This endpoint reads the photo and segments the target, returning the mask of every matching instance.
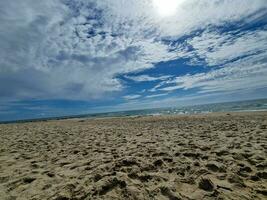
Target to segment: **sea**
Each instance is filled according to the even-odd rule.
[[[96,118],[115,117],[138,116],[147,116],[170,115],[182,115],[199,114],[203,113],[226,112],[242,112],[263,111],[267,111],[267,99],[260,99],[258,100],[252,100],[232,102],[206,104],[190,106],[185,106],[162,108],[158,108],[138,110],[123,111],[115,112],[100,113],[92,114],[66,116],[46,118],[32,119],[12,121],[0,122],[0,123],[29,122],[37,121],[56,120],[62,119],[81,118]]]
[[[112,117],[135,116],[142,116],[153,115],[151,116],[160,115],[172,115],[199,114],[203,113],[226,112],[242,112],[263,111],[267,111],[267,99],[261,99],[259,100],[252,100],[232,102],[220,103],[204,104],[200,105],[188,106],[170,107],[166,108],[158,108],[139,110],[123,111],[117,112],[101,113],[95,114],[91,114],[84,116],[80,116],[83,117]]]

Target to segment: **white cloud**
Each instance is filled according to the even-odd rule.
[[[166,96],[169,94],[167,93],[163,93],[161,94],[149,95],[144,98],[156,98]]]
[[[189,40],[188,42],[194,49],[194,55],[192,56],[197,56],[205,61],[209,66],[218,65],[224,64],[224,63],[244,56],[248,56],[259,53],[267,51],[267,30],[256,30],[254,31],[249,31],[238,33],[235,32],[221,33],[210,31],[206,31],[202,34]]]
[[[215,32],[206,32],[185,43],[181,42],[174,48],[168,43],[164,43],[162,39],[174,40],[199,29],[204,29],[208,26],[213,26],[240,20],[266,7],[266,0],[254,0],[252,4],[250,0],[201,1],[191,0],[186,1],[177,8],[177,14],[168,18],[160,18],[154,9],[150,0],[103,0],[99,1],[85,0],[48,0],[44,1],[26,0],[0,1],[0,84],[1,98],[22,99],[36,98],[41,99],[81,99],[88,100],[119,92],[125,88],[122,82],[118,79],[117,75],[141,71],[154,67],[155,63],[181,58],[185,56],[193,60],[192,55],[196,55],[206,60],[209,65],[225,62],[230,59],[260,51],[266,50],[266,32],[262,31],[241,34],[231,39],[231,34],[224,34],[222,39]],[[195,52],[188,52],[188,44],[195,48]],[[210,43],[214,51],[205,53]],[[153,81],[153,77],[142,77],[138,80],[145,79]],[[209,40],[209,44],[204,42]]]
[[[206,73],[200,73],[193,75],[188,74],[186,75],[177,77],[172,80],[166,81],[161,82],[158,86],[155,91],[159,90],[162,91],[172,91],[180,89],[186,90],[194,88],[198,88],[200,90],[199,93],[224,92],[246,90],[258,89],[267,87],[267,64],[266,60],[267,56],[267,51],[259,54],[244,58],[234,62],[227,64],[220,68],[211,71]]]
[[[124,99],[128,100],[132,100],[137,99],[141,97],[141,95],[127,95],[123,97]]]
[[[165,80],[173,76],[166,76],[168,75],[164,76],[154,77],[147,75],[141,75],[137,76],[127,76],[125,77],[136,82],[141,82],[154,81]]]

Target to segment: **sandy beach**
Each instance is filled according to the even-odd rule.
[[[94,119],[76,119],[7,124],[0,125],[0,200],[41,200],[45,199],[58,200],[107,199],[127,199],[131,200],[154,199],[166,200],[193,199],[199,200],[204,199],[267,199],[267,112],[224,113],[183,116],[158,116]]]

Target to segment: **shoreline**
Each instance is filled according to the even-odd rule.
[[[173,114],[168,114],[162,113],[156,114],[136,115],[116,116],[104,116],[80,117],[71,116],[69,117],[67,116],[61,117],[43,118],[31,119],[27,119],[12,121],[0,121],[0,125],[3,124],[21,124],[25,123],[44,122],[54,121],[71,120],[79,120],[98,119],[118,118],[144,117],[167,116],[189,116],[200,115],[219,114],[224,114],[247,113],[255,113],[260,112],[258,113],[267,112],[267,109],[262,109],[260,110],[248,110],[230,111],[226,111],[204,112],[195,113]]]

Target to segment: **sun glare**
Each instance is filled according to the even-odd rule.
[[[169,16],[174,15],[177,10],[178,6],[184,1],[182,0],[153,0],[153,4],[160,16],[164,17],[168,17]]]

